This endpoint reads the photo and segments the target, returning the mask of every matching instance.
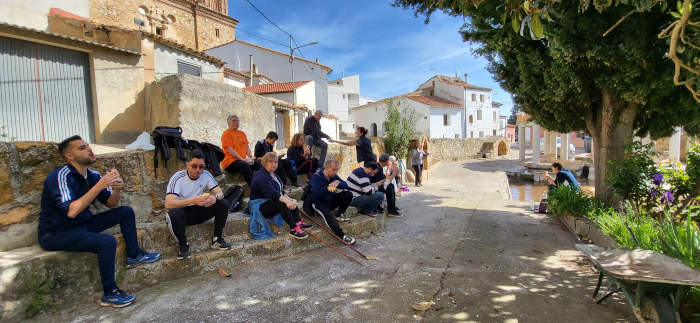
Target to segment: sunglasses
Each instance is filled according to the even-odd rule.
[[[205,169],[206,167],[205,165],[201,164],[197,165],[190,165],[190,167],[192,167],[194,169]]]

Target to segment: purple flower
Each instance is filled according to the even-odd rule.
[[[671,192],[667,191],[662,196],[662,202],[666,203],[666,204],[670,205],[673,203],[674,199],[674,198]]]
[[[658,195],[659,192],[655,189],[651,189],[649,193],[649,198],[654,199],[656,199]]]
[[[657,173],[653,175],[653,180],[654,184],[658,186],[659,185],[662,183],[663,179],[663,174],[659,173]]]

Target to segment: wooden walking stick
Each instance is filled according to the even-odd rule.
[[[353,261],[354,262],[362,266],[363,264],[358,261],[357,260],[338,249],[319,237],[313,234],[308,230],[307,229],[303,229],[306,233],[320,242],[336,251],[337,252]]]
[[[301,214],[306,218],[312,222],[317,226],[321,228],[335,238],[359,254],[359,255],[368,260],[376,260],[376,258],[372,256],[367,256],[365,255],[353,246],[345,241],[341,238],[336,235],[328,228],[317,221],[307,214],[301,209],[299,209],[300,213]]]

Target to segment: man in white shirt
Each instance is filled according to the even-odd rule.
[[[229,206],[227,201],[223,199],[224,195],[213,176],[205,168],[204,156],[201,151],[193,150],[188,153],[186,164],[186,169],[175,173],[170,179],[166,191],[165,206],[168,211],[166,215],[166,220],[171,231],[179,245],[178,259],[185,259],[189,257],[189,247],[184,229],[188,225],[200,224],[214,217],[214,233],[211,248],[221,250],[230,249],[231,245],[223,239],[223,230],[227,219]]]

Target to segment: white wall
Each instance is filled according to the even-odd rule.
[[[312,110],[316,110],[318,106],[316,101],[315,82],[311,82],[306,84],[296,89],[296,103],[299,105],[304,105]],[[293,102],[293,97],[289,102]]]
[[[337,123],[337,119],[328,118],[322,117],[320,121],[322,131],[328,135],[334,140],[338,140]]]
[[[48,30],[48,20],[47,16],[51,8],[57,8],[85,18],[89,18],[89,5],[88,0],[1,0],[0,5],[0,22],[46,31]]]
[[[461,138],[463,134],[462,122],[463,118],[464,110],[460,108],[439,108],[433,107],[430,111],[430,138]],[[444,124],[444,115],[448,115],[449,123],[446,127]]]
[[[178,74],[177,63],[178,60],[186,62],[200,67],[201,75],[202,78],[216,81],[220,80],[223,73],[223,69],[208,61],[206,61],[163,45],[155,42],[154,48],[155,76],[158,80],[169,75]]]
[[[226,84],[232,85],[236,87],[241,88],[245,87],[245,83],[240,81],[236,79],[226,77],[224,80]]]
[[[288,55],[283,55],[239,42],[234,42],[204,51],[210,55],[217,57],[227,62],[227,66],[234,70],[238,70],[249,71],[249,55],[253,55],[254,60],[253,64],[257,66],[259,74],[265,75],[277,82],[291,82],[291,70]],[[315,87],[315,101],[318,109],[325,113],[328,113],[328,86],[327,79],[328,71],[318,65],[298,60],[295,60],[293,64],[294,74],[294,81],[313,80]]]
[[[355,126],[358,127],[362,126],[368,129],[368,135],[371,135],[371,125],[376,123],[377,129],[377,136],[384,136],[383,125],[386,115],[386,101],[378,101],[366,105],[354,108],[350,111],[355,122]],[[407,108],[415,110],[418,118],[416,126],[416,130],[425,132],[428,135],[430,135],[430,112],[429,106],[403,97],[392,98],[395,103],[399,103],[401,109]]]

